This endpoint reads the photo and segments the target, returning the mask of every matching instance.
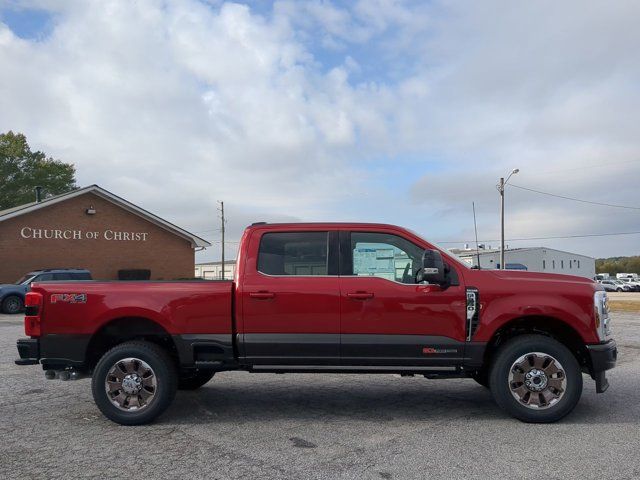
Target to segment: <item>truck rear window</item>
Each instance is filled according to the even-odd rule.
[[[258,272],[270,275],[282,275],[305,276],[327,275],[328,269],[328,232],[297,232],[267,233],[262,236],[260,243],[258,255]]]

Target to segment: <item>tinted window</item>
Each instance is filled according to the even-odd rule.
[[[328,253],[328,232],[287,232],[285,233],[266,233],[261,238],[258,257],[258,271],[271,275],[293,275],[302,276],[327,275]]]
[[[71,280],[72,278],[71,273],[65,273],[57,273],[53,274],[53,276],[54,280],[63,281]]]
[[[402,283],[415,283],[415,276],[422,263],[422,257],[424,249],[401,237],[389,234],[361,232],[352,232],[351,237],[352,266],[352,274],[359,276],[375,276]]]
[[[41,274],[36,277],[33,281],[36,282],[51,281],[55,278],[53,278],[53,274],[49,273],[44,273],[46,274]]]
[[[91,276],[88,272],[86,273],[71,273],[71,279],[76,280],[91,280]]]

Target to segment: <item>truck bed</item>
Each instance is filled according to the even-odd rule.
[[[233,361],[233,282],[229,281],[76,281],[32,284],[32,292],[42,295],[42,303],[38,316],[31,317],[27,308],[25,320],[28,335],[30,323],[37,322],[39,328],[38,339],[28,340],[22,343],[22,348],[31,350],[30,356],[38,356],[43,366],[75,365],[79,368],[91,368],[93,352],[101,352],[120,336],[132,331],[141,332],[142,337],[149,335],[170,339],[182,365],[195,365],[199,360],[219,362]]]
[[[43,307],[42,314],[47,320],[42,327],[42,335],[55,334],[91,335],[111,321],[121,318],[146,318],[156,321],[171,335],[208,333],[215,334],[232,334],[232,299],[233,281],[115,281],[111,282],[93,281],[80,281],[78,282],[58,282],[34,284],[31,291],[43,294]]]

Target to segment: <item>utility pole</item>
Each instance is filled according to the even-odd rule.
[[[220,205],[221,219],[221,279],[224,280],[225,278],[225,226],[224,205],[224,201],[219,201]]]
[[[497,186],[501,199],[501,237],[500,260],[500,269],[504,270],[506,268],[505,261],[505,246],[504,223],[504,215],[505,211],[504,200],[504,191],[507,184],[512,175],[519,173],[519,169],[515,168],[509,175],[505,181],[504,177],[499,178],[499,183]]]

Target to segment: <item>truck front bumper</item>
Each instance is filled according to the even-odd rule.
[[[607,390],[609,384],[606,378],[606,371],[615,367],[617,359],[617,346],[615,340],[610,340],[604,343],[589,345],[586,346],[590,357],[591,365],[591,376],[596,382],[596,393],[602,393]]]
[[[40,355],[40,347],[38,339],[26,338],[17,339],[17,347],[20,358],[16,359],[15,362],[18,365],[33,365],[39,363]]]

